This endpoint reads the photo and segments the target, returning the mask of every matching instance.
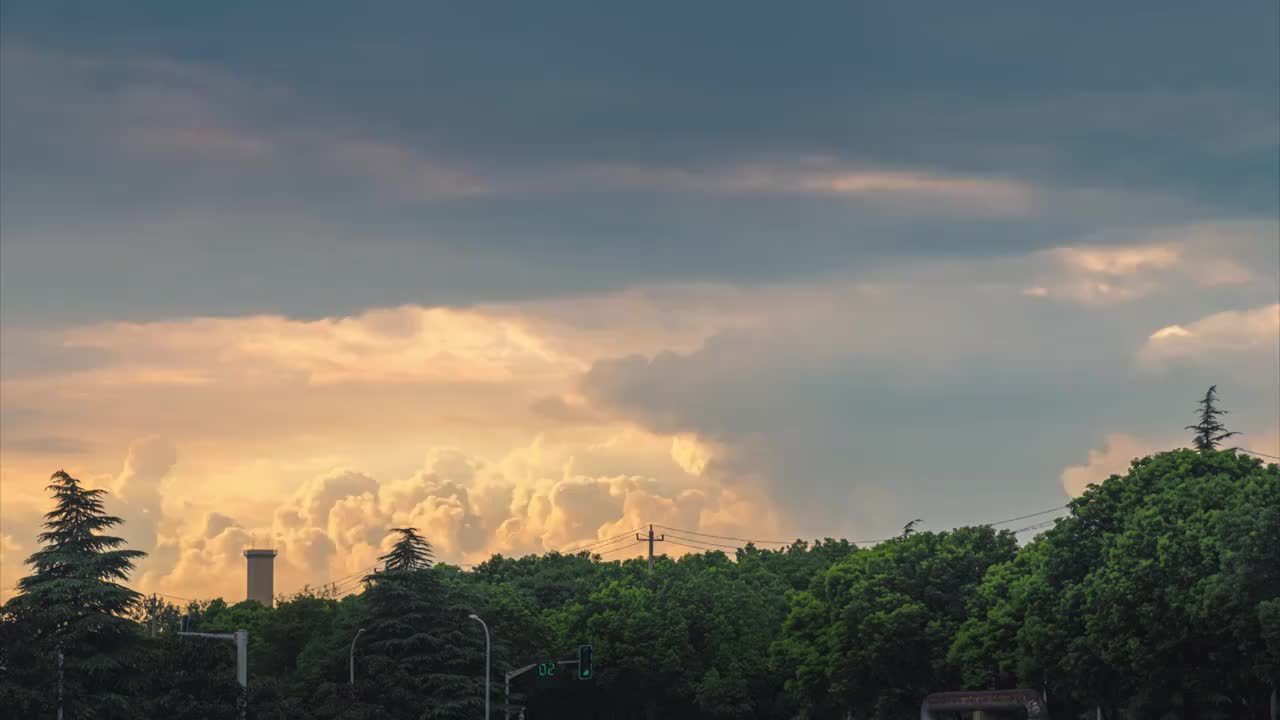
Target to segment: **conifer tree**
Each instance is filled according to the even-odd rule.
[[[1199,422],[1194,425],[1188,425],[1185,429],[1195,430],[1194,441],[1195,449],[1202,451],[1216,450],[1222,440],[1238,435],[1240,433],[1227,431],[1224,425],[1217,418],[1229,412],[1217,408],[1216,384],[1209,388],[1204,397],[1199,403]]]
[[[104,512],[104,490],[83,488],[80,481],[61,470],[53,474],[49,487],[56,505],[45,517],[45,531],[37,537],[42,546],[26,560],[34,572],[18,581],[18,594],[4,605],[4,620],[46,669],[60,653],[63,659],[61,691],[69,717],[110,717],[126,712],[121,673],[134,663],[141,648],[138,627],[131,617],[139,606],[141,595],[123,585],[137,560],[147,553],[123,548],[124,539],[104,533],[123,521]],[[44,675],[34,680],[55,694],[56,678]]]
[[[389,572],[428,569],[432,566],[433,551],[429,542],[419,534],[417,528],[392,528],[391,532],[399,533],[401,537],[387,554],[378,558],[383,562],[385,570]]]

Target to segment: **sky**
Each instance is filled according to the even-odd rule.
[[[131,579],[137,589],[180,597],[244,597],[244,548],[275,546],[277,591],[319,585],[374,565],[392,526],[419,526],[446,562],[564,549],[652,524],[739,538],[886,538],[915,518],[932,531],[1052,509],[1145,453],[1187,445],[1198,397],[1216,383],[1239,446],[1280,456],[1280,7],[1275,3],[804,3],[380,3],[376,11],[341,3],[96,4],[11,1],[0,7],[0,597],[8,597],[37,541],[49,475],[61,468],[109,494],[123,537],[150,554]],[[608,559],[641,553],[624,542]]]

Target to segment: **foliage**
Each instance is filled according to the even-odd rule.
[[[431,562],[429,543],[413,528],[403,528],[383,570],[365,577],[362,592],[341,599],[305,594],[267,608],[255,602],[142,603],[121,584],[135,555],[101,532],[118,522],[103,513],[98,493],[60,476],[45,547],[31,559],[36,571],[0,615],[0,705],[21,718],[53,715],[54,640],[64,642],[76,717],[234,718],[239,691],[232,643],[176,635],[180,623],[204,632],[250,631],[250,718],[339,720],[472,718],[482,713],[485,634],[469,615],[483,616],[492,633],[492,697],[499,708],[504,670],[572,658],[581,643],[593,644],[597,672],[591,681],[526,673],[513,681],[511,699],[538,717],[584,717],[606,708],[628,718],[883,719],[913,716],[923,695],[943,689],[1031,687],[1044,689],[1056,714],[1071,718],[1100,704],[1110,717],[1151,718],[1261,717],[1280,670],[1280,467],[1226,451],[1169,451],[1134,461],[1128,472],[1091,486],[1051,528],[1020,548],[1011,533],[981,526],[929,533],[909,525],[900,537],[866,549],[832,538],[768,549],[748,545],[730,556],[718,551],[657,558],[651,575],[644,560],[602,562],[588,554],[490,558],[470,571]]]
[[[62,656],[62,694],[67,715],[94,717],[116,717],[128,712],[121,684],[141,658],[138,625],[130,618],[139,608],[140,595],[122,584],[144,552],[120,548],[125,540],[103,533],[123,521],[104,512],[103,490],[86,488],[64,471],[57,471],[47,489],[53,494],[54,509],[45,515],[44,531],[37,538],[43,546],[26,560],[34,571],[18,582],[19,593],[4,606],[6,647],[19,647],[30,663],[15,664],[11,671],[15,677],[28,673],[26,680],[18,682],[28,688],[41,688],[40,695],[57,698],[55,657]],[[14,690],[14,701],[23,702],[22,693]]]
[[[1016,548],[1014,534],[980,526],[941,533],[914,532],[851,555],[831,567],[810,590],[794,594],[782,641],[773,646],[774,665],[792,676],[788,685],[814,716],[841,716],[845,708],[867,708],[871,717],[895,717],[909,713],[925,694],[959,684],[959,675],[946,659],[947,651],[966,614],[964,602],[991,566],[1013,559]]]
[[[1129,472],[1093,486],[1071,504],[1071,515],[1022,550],[1012,562],[993,567],[970,601],[970,616],[951,649],[951,661],[963,668],[965,682],[972,687],[1044,686],[1059,702],[1131,708],[1136,713],[1153,716],[1176,711],[1189,716],[1209,716],[1208,706],[1234,706],[1238,715],[1263,703],[1276,673],[1274,606],[1280,594],[1280,467],[1229,452],[1180,450],[1135,460]]]

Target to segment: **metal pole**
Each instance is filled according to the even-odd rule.
[[[508,720],[510,711],[510,683],[512,679],[538,666],[538,663],[532,663],[519,669],[508,671],[504,673],[505,683],[505,689],[506,705],[504,709],[504,720]]]
[[[473,613],[469,617],[475,620],[481,624],[485,632],[486,648],[485,675],[485,685],[484,689],[485,705],[485,712],[484,716],[485,720],[490,720],[490,634],[486,623],[477,615]]]
[[[245,720],[247,713],[247,669],[248,659],[247,655],[248,645],[248,630],[240,629],[235,632],[235,639],[237,650],[237,678],[241,686],[240,719]]]
[[[237,649],[237,680],[242,687],[247,687],[247,665],[248,631],[244,629],[240,629],[235,632],[234,636]]]
[[[350,650],[350,684],[354,687],[354,651],[356,643],[359,637],[365,630],[364,628],[360,628],[357,632],[353,639]]]

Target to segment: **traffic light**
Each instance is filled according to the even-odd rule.
[[[589,679],[593,677],[592,660],[592,647],[589,645],[581,645],[579,648],[579,658],[578,669],[579,679]]]

